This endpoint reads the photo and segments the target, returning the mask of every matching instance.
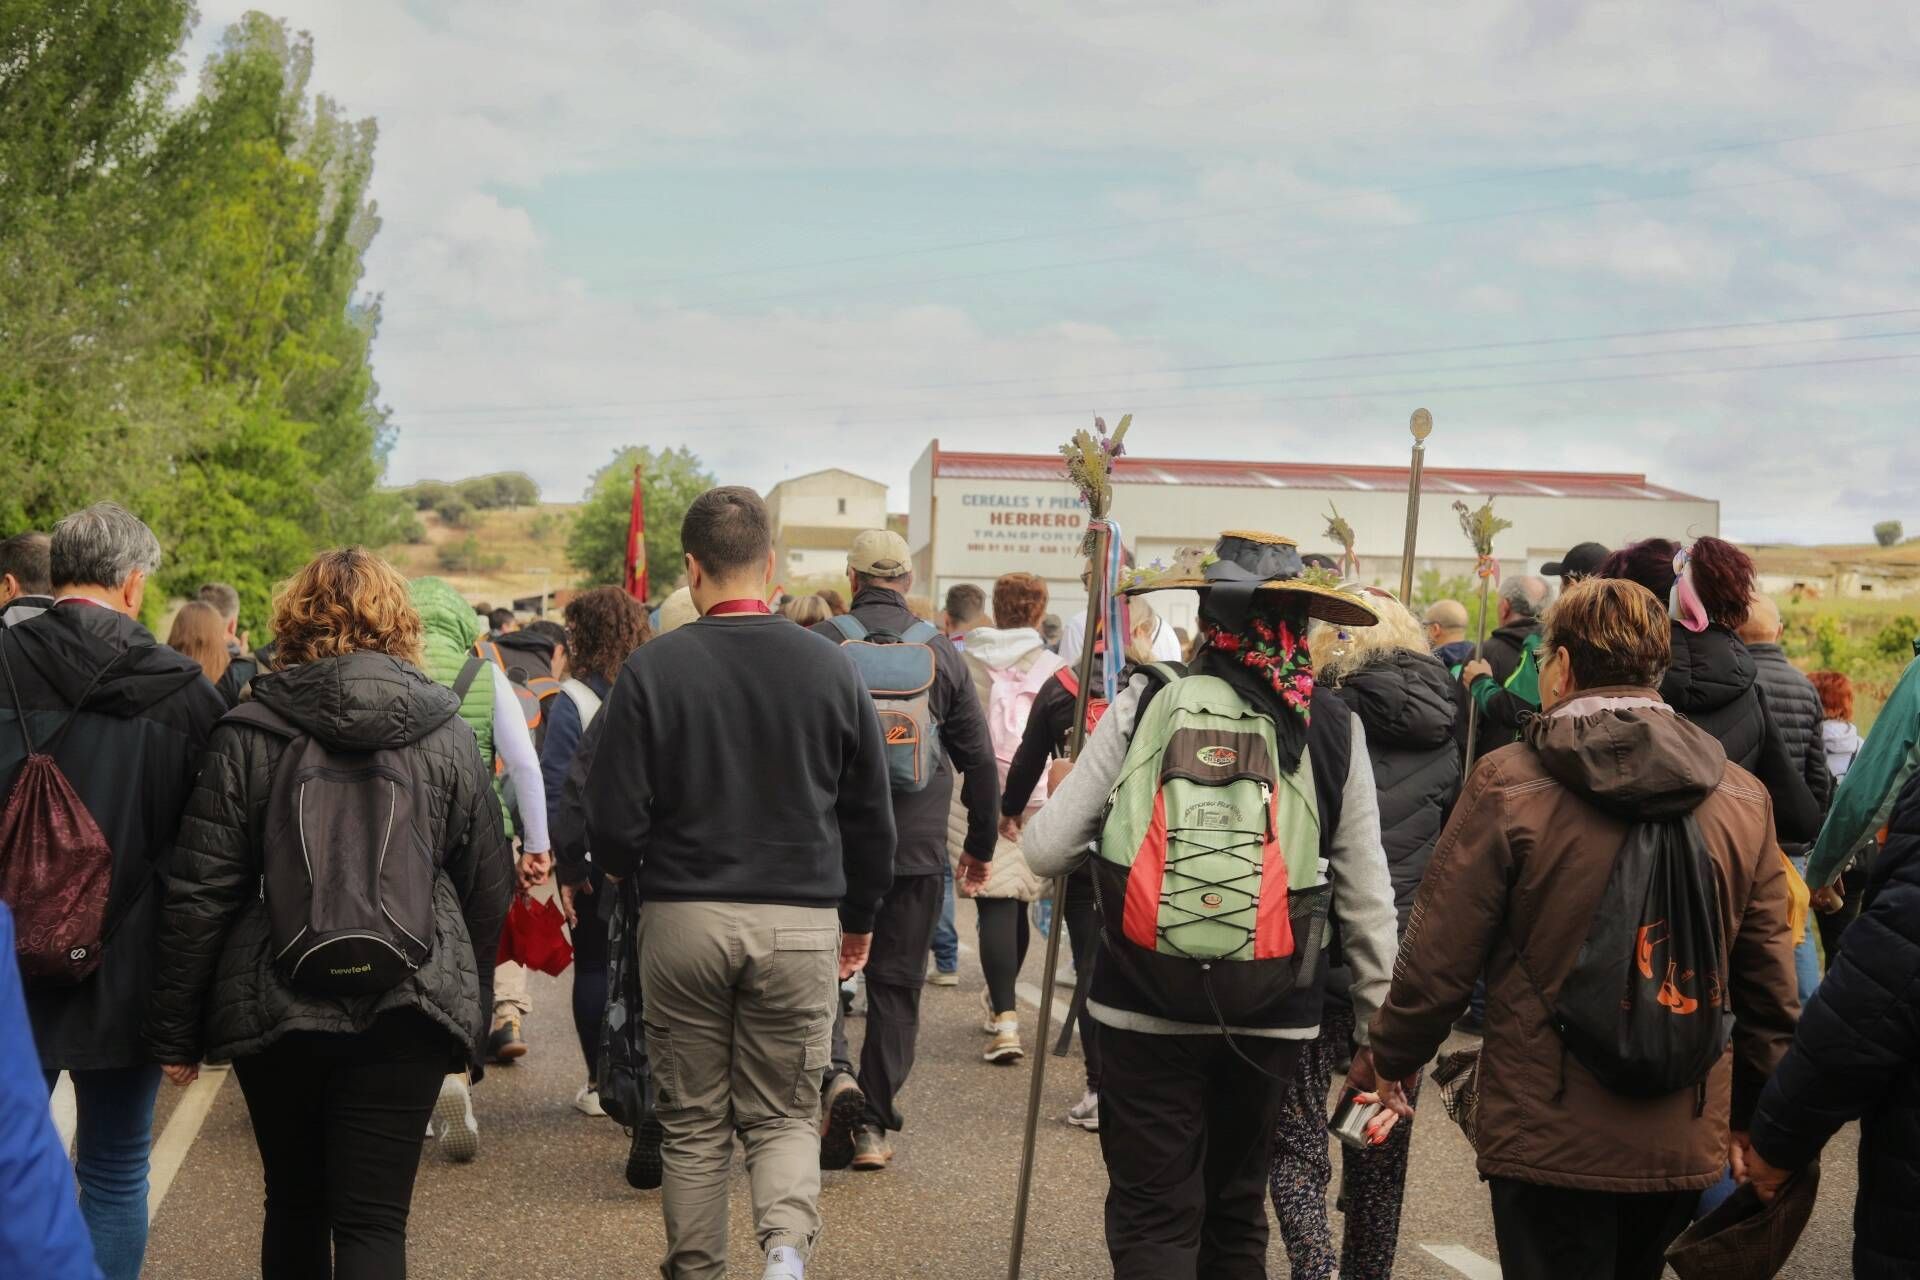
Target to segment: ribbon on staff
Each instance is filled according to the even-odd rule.
[[[1497,580],[1499,576],[1499,560],[1489,554],[1478,558],[1475,570],[1476,576],[1483,579]]]
[[[1105,530],[1102,597],[1104,606],[1101,630],[1103,636],[1101,677],[1104,696],[1110,704],[1117,697],[1121,674],[1126,664],[1126,651],[1130,630],[1127,598],[1120,593],[1123,536],[1120,524],[1109,517],[1091,521],[1093,527]]]
[[[1693,634],[1703,632],[1710,623],[1710,618],[1695,586],[1691,569],[1692,547],[1684,545],[1677,552],[1672,563],[1676,577],[1670,594],[1669,607],[1670,616]]]

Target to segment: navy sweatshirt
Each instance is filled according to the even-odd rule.
[[[585,788],[587,838],[595,863],[610,875],[635,875],[641,898],[837,907],[847,933],[870,933],[876,909],[893,879],[895,830],[881,733],[873,702],[852,666],[832,642],[774,615],[744,614],[704,618],[642,646],[629,657],[596,723],[600,738]]]

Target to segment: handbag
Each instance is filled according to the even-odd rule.
[[[511,904],[502,929],[495,963],[516,962],[528,969],[558,976],[573,962],[573,948],[566,935],[564,916],[555,902],[535,900],[529,893],[519,893]]]
[[[1482,1055],[1482,1048],[1478,1045],[1444,1054],[1435,1065],[1431,1078],[1441,1092],[1443,1107],[1477,1151]]]

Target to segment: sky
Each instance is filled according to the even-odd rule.
[[[1915,381],[1920,375],[1920,80],[1913,77],[1920,14],[1875,0],[1737,5],[1456,0],[1444,5],[1321,3],[700,3],[276,0],[268,10],[315,38],[314,89],[380,126],[373,191],[382,220],[364,285],[382,306],[374,369],[398,433],[388,477],[397,483],[514,468],[566,501],[623,445],[690,446],[722,481],[758,485],[832,466],[882,479],[904,510],[909,468],[926,447],[1048,453],[1096,414],[1135,414],[1129,447],[1140,456],[1400,464],[1414,406],[1433,411],[1430,465],[1628,472],[1721,502],[1724,533],[1757,541],[1865,541],[1883,518],[1920,533]],[[204,0],[187,59],[196,68],[246,5]]]

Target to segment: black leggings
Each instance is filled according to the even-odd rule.
[[[1093,896],[1091,874],[1084,867],[1069,877],[1063,910],[1079,984],[1090,983],[1100,945],[1100,926],[1096,902]],[[1100,1087],[1100,1059],[1097,1038],[1098,1026],[1083,1003],[1078,1021],[1088,1090],[1098,1093]]]
[[[1014,899],[984,899],[977,899],[979,947],[989,993],[996,1015],[1017,1011],[1016,982],[1029,948],[1031,933],[1028,917],[1028,904]]]
[[[406,1224],[426,1127],[453,1055],[447,1034],[415,1013],[386,1014],[364,1035],[289,1033],[263,1053],[236,1058],[232,1065],[247,1103],[265,1173],[266,1205],[259,1266],[266,1280],[323,1280],[336,1274],[363,1280],[400,1280],[406,1273]]]
[[[609,993],[609,960],[608,923],[602,912],[611,910],[613,897],[603,877],[595,876],[591,881],[595,892],[576,896],[575,905],[577,919],[572,931],[575,970],[572,991],[572,1014],[589,1082],[597,1084],[601,1030]]]

